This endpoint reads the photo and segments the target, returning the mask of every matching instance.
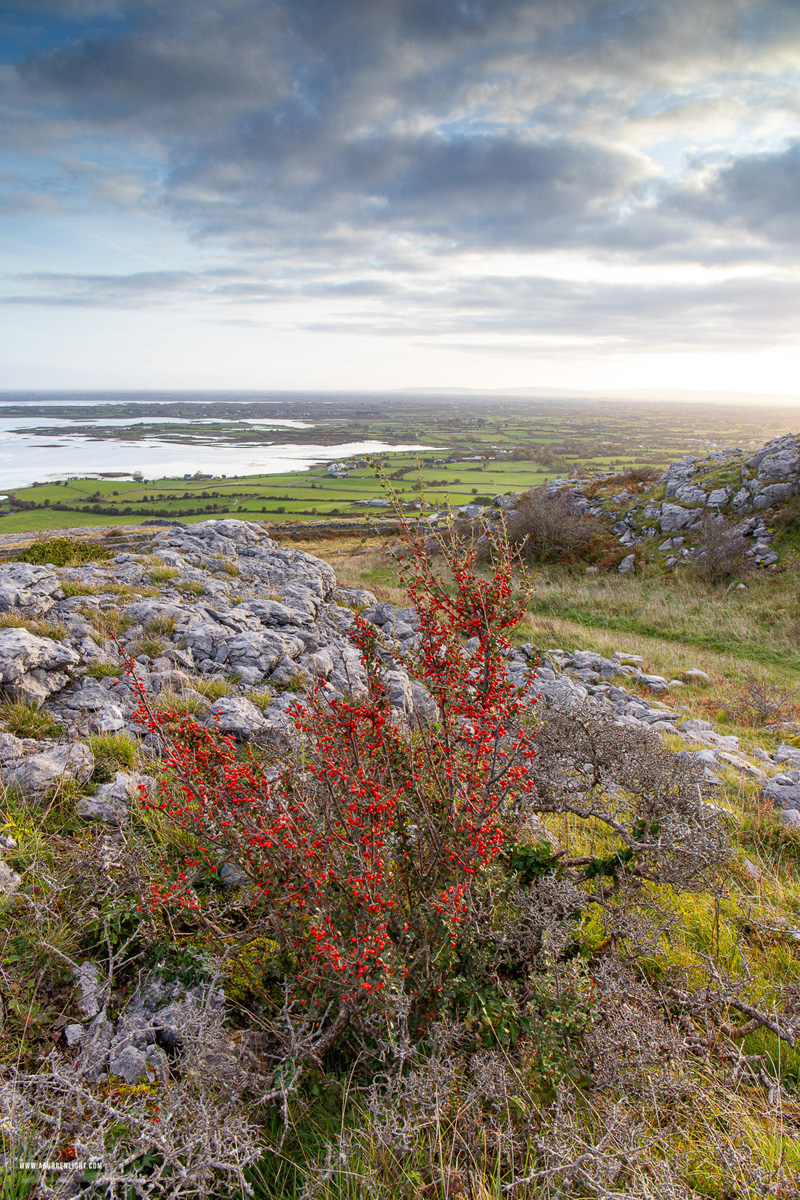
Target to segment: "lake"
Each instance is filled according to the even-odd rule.
[[[316,422],[267,417],[244,419],[244,423],[262,431],[279,427],[310,430],[308,443],[235,445],[223,442],[189,445],[172,441],[164,432],[130,441],[99,439],[67,433],[75,425],[131,426],[148,425],[167,418],[171,424],[217,424],[221,418],[136,417],[91,419],[71,419],[39,414],[31,417],[0,415],[0,491],[73,476],[89,476],[112,472],[130,474],[139,470],[145,478],[178,477],[198,471],[214,476],[280,473],[307,468],[315,464],[393,450],[430,449],[415,443],[408,445],[366,440],[325,447],[312,440]],[[75,394],[59,397],[0,394],[0,407],[5,403],[40,405],[57,408],[66,404],[87,406],[108,405],[110,397]],[[193,397],[169,395],[162,402],[207,403],[209,396]],[[52,432],[46,435],[26,431],[45,424]],[[227,420],[242,420],[233,410]],[[151,407],[155,400],[141,398]],[[229,400],[234,411],[235,400]]]

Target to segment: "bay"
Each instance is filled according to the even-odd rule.
[[[180,477],[200,471],[205,474],[232,476],[281,473],[308,468],[316,464],[393,450],[428,449],[417,444],[391,444],[373,439],[330,446],[313,442],[314,422],[279,417],[241,418],[235,414],[236,403],[231,401],[231,414],[223,418],[159,417],[152,415],[153,398],[141,398],[151,411],[143,418],[67,418],[38,414],[29,417],[0,415],[0,491],[71,477],[88,477],[111,473],[127,475],[140,471],[145,478]],[[172,424],[217,424],[222,420],[240,420],[260,431],[276,428],[309,429],[309,441],[304,443],[235,445],[211,440],[206,444],[186,444],[170,440],[168,431],[154,431],[152,435],[129,440],[100,439],[69,433],[70,427],[91,425],[144,427],[166,419]],[[5,393],[0,402],[54,408],[68,404],[92,407],[108,404],[110,398],[72,393],[56,397]],[[162,394],[163,402],[208,403],[209,396],[188,397]],[[48,433],[29,432],[46,425]]]

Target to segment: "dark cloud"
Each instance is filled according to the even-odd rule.
[[[501,280],[458,268],[460,283],[449,278],[459,256],[559,251],[633,263],[771,264],[797,249],[800,146],[756,141],[786,116],[800,36],[800,7],[795,0],[352,0],[67,0],[17,5],[19,29],[32,21],[52,35],[0,71],[0,87],[16,152],[32,164],[7,184],[9,195],[51,197],[85,211],[95,204],[165,217],[205,248],[242,266],[224,277],[201,271],[29,276],[12,297],[20,304],[143,306],[171,303],[273,305],[278,298],[364,308],[369,328],[497,331],[566,330],[571,320],[608,338],[724,343],[740,322],[764,337],[771,317],[777,340],[798,308],[794,291],[768,279],[752,286],[739,279],[684,289]],[[33,163],[32,146],[51,148],[50,176]],[[56,15],[69,21],[69,31],[53,41]]]
[[[800,240],[800,139],[780,152],[743,156],[718,171],[703,193],[687,206],[699,215],[718,222],[735,223],[774,244],[797,244]]]

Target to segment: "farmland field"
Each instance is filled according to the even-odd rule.
[[[376,456],[404,503],[426,502],[432,512],[447,505],[488,504],[497,495],[525,490],[554,478],[633,467],[661,467],[689,452],[701,456],[728,445],[755,446],[792,427],[794,409],[509,399],[505,397],[402,396],[367,398],[305,396],[261,399],[134,401],[117,398],[104,403],[0,404],[0,417],[10,424],[24,413],[27,440],[58,438],[64,477],[10,489],[0,508],[0,532],[42,531],[69,526],[144,523],[155,518],[194,521],[226,515],[277,522],[369,519],[386,506],[373,466],[359,446],[419,444],[420,450],[382,451]],[[307,467],[223,476],[199,469],[151,479],[147,470],[148,446],[180,445],[182,461],[202,460],[208,448],[247,448],[248,462],[280,459],[281,447],[326,446],[328,455],[339,445],[348,457]],[[68,466],[80,462],[82,445],[108,443],[108,466],[114,468],[116,448],[141,443],[142,472],[110,471],[85,477]]]

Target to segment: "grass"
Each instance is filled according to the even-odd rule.
[[[233,693],[233,683],[228,679],[215,676],[207,678],[199,678],[194,683],[194,689],[207,699],[213,701]]]
[[[167,566],[156,566],[149,569],[148,574],[151,581],[155,584],[162,584],[170,582],[179,577],[180,572],[175,568]]]
[[[118,677],[122,672],[122,666],[110,662],[101,662],[88,665],[86,672],[87,676],[97,679],[112,677]]]
[[[64,726],[56,722],[49,713],[42,711],[38,705],[21,700],[6,699],[0,705],[0,720],[9,732],[20,738],[31,738],[35,739],[60,737],[65,731]]]
[[[67,630],[61,623],[28,617],[16,612],[7,612],[0,615],[0,628],[23,628],[40,637],[45,637],[55,640],[64,640],[67,636]]]
[[[66,580],[61,580],[61,588],[66,598],[81,596],[97,595],[101,593],[101,589],[95,586]]]
[[[98,610],[87,607],[77,610],[89,623],[94,625],[102,639],[118,636],[130,629],[136,622],[134,617],[116,608],[107,608]]]
[[[152,659],[160,657],[169,644],[165,636],[147,631],[134,639],[128,648],[128,653],[134,658],[145,655]]]
[[[87,739],[87,743],[93,754],[95,762],[92,778],[93,783],[105,783],[113,780],[117,771],[133,771],[139,762],[139,748],[137,742],[127,734],[106,733],[93,735]]]
[[[747,592],[729,592],[693,578],[665,576],[654,569],[634,578],[613,575],[589,577],[553,566],[537,572],[523,635],[541,647],[592,648],[605,653],[620,648],[644,654],[649,666],[658,673],[675,676],[692,664],[729,681],[744,679],[746,671],[764,671],[769,676],[791,682],[800,676],[800,654],[797,649],[800,626],[798,619],[799,579],[793,574],[760,574],[750,579]]]

